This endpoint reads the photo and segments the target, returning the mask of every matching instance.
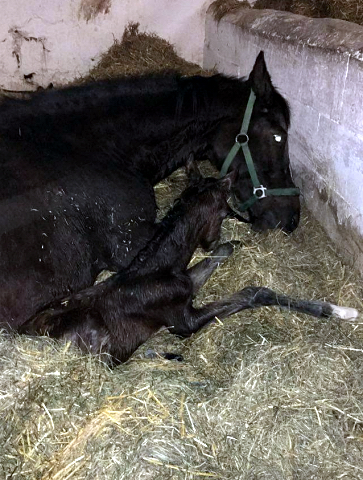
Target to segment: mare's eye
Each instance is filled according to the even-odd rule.
[[[277,134],[275,134],[273,135],[276,142],[280,143],[282,140],[282,136]]]

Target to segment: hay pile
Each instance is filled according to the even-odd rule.
[[[139,31],[139,24],[133,23],[126,28],[121,42],[116,40],[113,45],[101,58],[99,62],[90,72],[88,76],[81,79],[80,81],[100,80],[106,78],[113,78],[118,76],[139,74],[140,72],[149,73],[168,70],[175,70],[183,72],[186,75],[199,75],[205,73],[198,65],[186,62],[176,54],[175,50],[170,45],[167,41],[153,34],[147,34]]]
[[[22,480],[97,480],[192,480],[202,479],[247,480],[363,479],[363,329],[361,324],[347,324],[336,321],[319,321],[308,316],[266,308],[259,310],[242,312],[223,323],[216,323],[184,341],[164,332],[151,339],[127,363],[111,371],[95,358],[84,356],[69,346],[43,338],[0,336],[0,478]],[[223,239],[239,239],[241,243],[234,255],[210,280],[198,297],[197,302],[208,302],[252,283],[265,285],[296,296],[325,299],[356,307],[363,311],[361,280],[351,269],[344,267],[320,227],[305,213],[299,229],[289,237],[278,231],[262,235],[251,232],[248,227],[230,219],[224,223]],[[185,175],[179,171],[155,189],[163,212],[185,184]],[[144,353],[148,348],[181,353],[186,360],[181,363],[146,359]],[[112,55],[117,63],[117,49],[112,49]],[[194,261],[201,259],[202,252],[197,252]],[[147,55],[159,55],[151,49]]]
[[[363,25],[363,5],[362,0],[271,0],[257,0],[252,4],[252,8],[261,9],[270,9],[286,11],[297,14],[315,18],[331,18],[343,20]],[[230,0],[218,0],[214,3],[215,17],[218,21],[227,13],[229,13],[241,6],[249,8],[251,6],[248,1]]]
[[[215,0],[211,5],[214,17],[218,22],[228,13],[233,13],[239,10],[241,7],[246,8],[250,8],[251,6],[248,0]]]
[[[363,5],[362,0],[322,0],[318,1],[312,0],[257,0],[253,7],[260,9],[267,9],[284,10],[293,13],[307,16],[315,18],[331,18],[343,20],[363,25]]]

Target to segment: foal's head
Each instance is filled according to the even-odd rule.
[[[219,241],[222,222],[231,211],[228,202],[231,187],[236,173],[232,172],[221,179],[210,177],[203,178],[198,171],[195,162],[191,165],[187,166],[187,171],[189,178],[189,186],[182,194],[178,202],[184,213],[187,217],[187,221],[191,228],[189,230],[195,237],[195,242],[205,250],[208,251],[213,249]]]

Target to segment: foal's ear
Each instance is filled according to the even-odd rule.
[[[271,78],[267,69],[264,57],[264,52],[261,50],[257,57],[253,68],[249,76],[251,87],[256,95],[256,96],[261,98],[267,102],[271,96],[273,92],[274,88],[271,81]]]
[[[188,182],[189,186],[200,181],[203,178],[201,173],[197,165],[197,163],[194,157],[194,154],[190,154],[190,155],[186,163],[185,170],[186,168],[186,174],[188,178]]]
[[[232,186],[236,181],[238,172],[236,171],[238,170],[234,169],[231,171],[219,180],[219,183],[221,187],[229,192]]]

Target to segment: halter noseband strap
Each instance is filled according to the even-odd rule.
[[[248,134],[248,130],[256,97],[255,93],[251,90],[240,131],[236,137],[235,142],[228,154],[222,166],[220,173],[220,177],[225,176],[232,162],[240,149],[242,149],[248,170],[253,186],[253,195],[246,201],[239,205],[239,211],[243,212],[249,209],[257,200],[261,200],[267,196],[290,196],[299,195],[300,193],[299,189],[295,187],[289,188],[283,188],[269,189],[265,187],[259,182],[256,171],[248,144],[249,140]]]

